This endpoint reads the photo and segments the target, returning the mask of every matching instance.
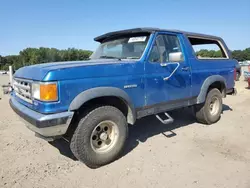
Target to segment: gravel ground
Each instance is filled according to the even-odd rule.
[[[1,91],[0,99],[0,187],[23,187],[27,188],[32,187],[85,187],[100,187],[104,188],[109,187],[129,187],[133,188],[146,187],[184,187],[201,188],[205,187],[232,188],[238,187],[243,188],[250,188],[250,99],[249,90],[245,89],[247,83],[242,81],[237,82],[238,96],[228,96],[224,101],[224,109],[221,120],[217,123],[210,126],[206,126],[196,123],[188,110],[179,110],[172,113],[176,120],[173,124],[167,125],[163,125],[153,116],[147,117],[140,120],[135,125],[130,128],[130,135],[124,155],[118,160],[106,166],[93,170],[88,168],[83,164],[75,160],[70,151],[67,142],[63,140],[59,140],[51,144],[34,136],[34,133],[27,129],[10,108],[8,102],[8,96],[3,96]],[[0,76],[0,85],[7,83],[8,76]]]

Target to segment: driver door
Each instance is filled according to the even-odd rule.
[[[146,93],[145,102],[146,106],[150,106],[161,103],[168,103],[177,102],[181,100],[189,99],[191,95],[191,81],[190,66],[188,61],[183,52],[183,47],[182,43],[181,38],[178,34],[166,33],[157,33],[154,40],[146,62],[145,63],[145,88]],[[177,62],[171,62],[171,56],[175,53],[182,53],[183,57],[181,61]]]

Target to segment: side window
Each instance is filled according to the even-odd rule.
[[[214,39],[198,38],[192,37],[188,37],[189,40],[194,50],[195,54],[198,59],[223,59],[228,58],[227,54],[220,42]]]
[[[167,35],[158,35],[154,43],[151,51],[149,57],[149,61],[152,62],[158,62],[162,63],[169,62],[169,54],[172,53],[177,52],[181,52],[181,49],[179,40],[177,36],[175,35],[165,34]]]

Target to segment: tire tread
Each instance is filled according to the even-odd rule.
[[[107,159],[98,158],[97,156],[94,156],[89,153],[85,151],[82,151],[82,148],[87,148],[89,144],[84,138],[84,135],[89,131],[88,129],[93,125],[89,124],[86,124],[86,120],[93,121],[100,119],[106,112],[112,112],[113,115],[119,116],[120,120],[124,125],[125,123],[125,140],[127,139],[128,131],[126,119],[122,112],[116,108],[112,106],[100,106],[92,110],[85,116],[81,118],[71,140],[70,147],[72,152],[75,156],[78,159],[89,167],[92,168],[96,168],[103,165],[107,164],[113,161],[121,154],[124,144],[124,142],[122,147],[118,148],[114,147],[113,150],[114,156],[111,158],[107,160]]]
[[[210,118],[209,117],[208,110],[206,109],[206,105],[208,98],[214,96],[212,95],[218,94],[220,96],[220,100],[222,100],[221,92],[216,88],[214,88],[210,90],[207,94],[205,102],[196,106],[196,108],[195,113],[197,121],[201,123],[209,125],[214,123],[218,121],[220,117],[220,114],[219,117],[215,120],[214,120]],[[222,108],[221,106],[220,108]],[[220,113],[221,115],[221,112]]]

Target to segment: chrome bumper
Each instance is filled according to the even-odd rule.
[[[27,123],[25,123],[28,128],[33,131],[45,137],[53,137],[60,136],[65,134],[68,128],[74,113],[75,112],[68,112],[70,111],[60,113],[52,114],[42,114],[32,110],[29,108],[17,102],[13,96],[12,95],[9,101],[11,108]]]

